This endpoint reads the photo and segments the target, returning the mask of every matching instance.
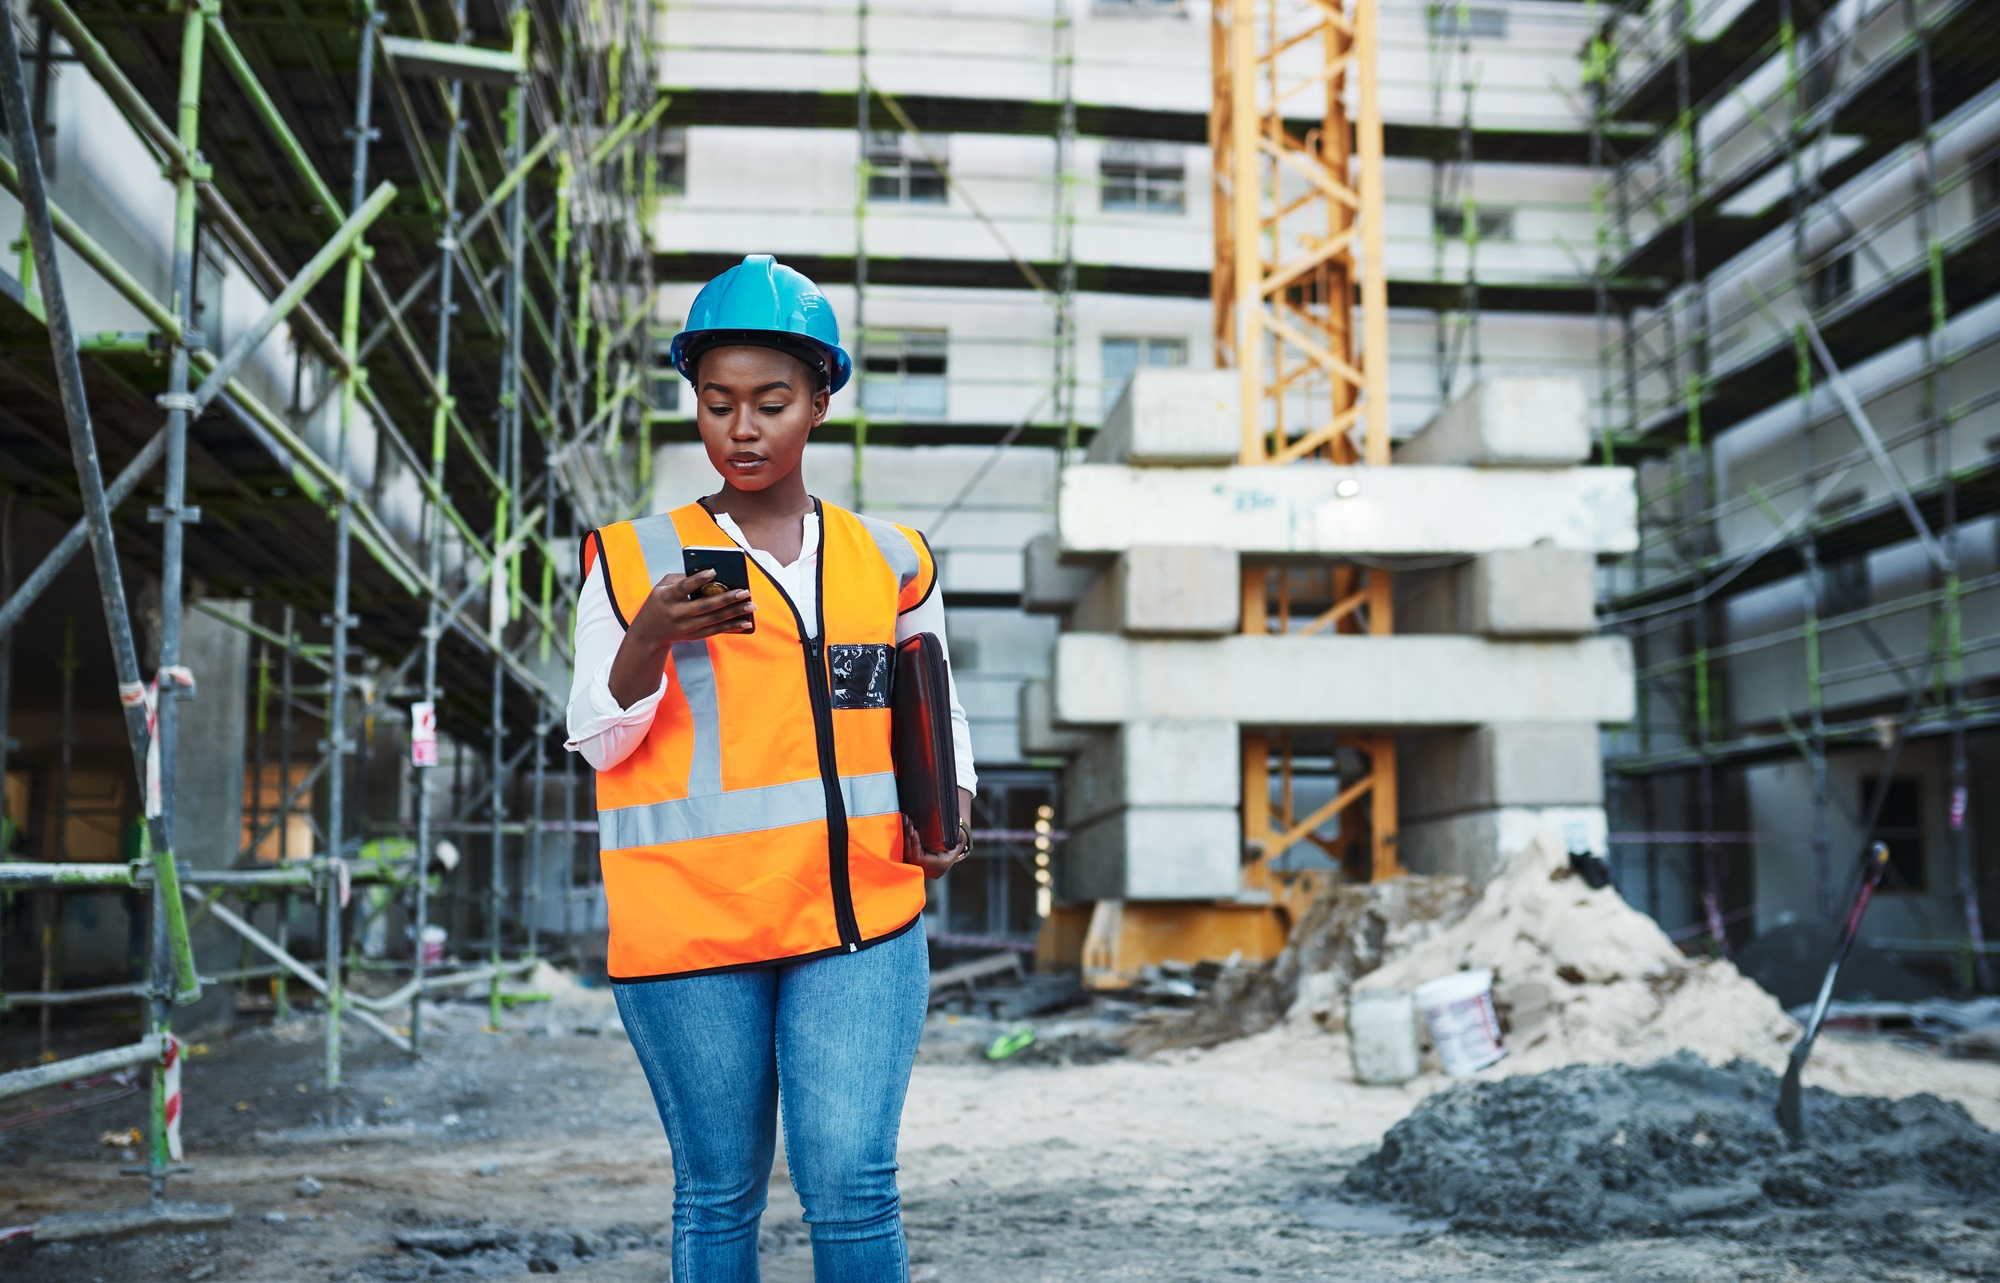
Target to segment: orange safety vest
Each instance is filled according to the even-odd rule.
[[[622,762],[597,774],[600,848],[610,927],[608,973],[615,982],[654,980],[848,952],[894,937],[914,924],[927,900],[921,868],[903,862],[902,822],[892,762],[889,690],[898,617],[925,601],[936,585],[935,561],[921,533],[816,502],[821,526],[817,634],[807,639],[796,603],[749,558],[756,631],[674,644],[666,670],[672,677],[644,741]],[[684,546],[734,546],[701,503],[596,530],[583,542],[583,573],[599,558],[615,614],[627,626],[662,575],[682,572]]]

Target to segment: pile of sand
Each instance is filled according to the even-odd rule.
[[[531,973],[502,982],[502,992],[519,995],[547,995],[547,1000],[523,1003],[515,1008],[529,1030],[557,1035],[622,1036],[622,1024],[616,1010],[615,997],[608,986],[585,987],[572,972],[539,960]]]
[[[1458,923],[1385,962],[1355,987],[1409,989],[1461,969],[1490,967],[1509,1051],[1508,1072],[1530,1072],[1576,1063],[1646,1063],[1686,1049],[1715,1065],[1741,1058],[1769,1067],[1780,1066],[1799,1030],[1775,999],[1725,961],[1693,961],[1682,956],[1652,918],[1628,905],[1613,888],[1592,889],[1570,869],[1567,854],[1541,842],[1519,854]]]

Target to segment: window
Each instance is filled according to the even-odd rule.
[[[1867,556],[1863,555],[1825,564],[1821,567],[1818,591],[1818,614],[1823,618],[1843,615],[1864,609],[1871,603],[1872,585]]]
[[[212,248],[212,242],[205,241],[196,257],[194,301],[194,327],[200,334],[202,344],[211,352],[219,353],[227,350],[227,343],[234,335],[225,333],[224,302],[225,265]]]
[[[1853,255],[1851,251],[1831,258],[1809,272],[1805,282],[1807,304],[1811,310],[1817,312],[1833,306],[1852,294],[1854,286]]]
[[[1186,0],[1093,0],[1093,14],[1100,16],[1186,16]]]
[[[1122,394],[1133,372],[1141,366],[1185,368],[1187,362],[1187,344],[1184,338],[1138,337],[1107,337],[1101,343],[1103,411],[1108,413]]]
[[[1836,50],[1830,48],[1825,29],[1823,24],[1806,27],[1799,32],[1795,53],[1798,70],[1797,92],[1799,113],[1807,113],[1828,97],[1834,86]]]
[[[925,135],[920,140],[915,136],[893,132],[870,131],[866,146],[866,161],[868,168],[868,198],[873,201],[919,204],[944,204],[947,198],[945,174],[929,157],[945,160],[947,149],[943,136]]]
[[[680,410],[680,388],[684,380],[669,358],[671,342],[678,330],[661,326],[652,330],[652,362],[649,372],[649,388],[651,409],[656,414],[678,414]]]
[[[664,365],[652,371],[652,409],[657,414],[679,414],[679,389],[683,381],[679,371],[670,365]]]
[[[1122,211],[1178,215],[1185,211],[1186,181],[1183,149],[1175,144],[1149,141],[1112,139],[1106,141],[1100,167],[1102,209],[1107,212]]]
[[[686,192],[687,142],[685,127],[674,126],[662,129],[658,161],[657,188],[661,194],[682,195]]]
[[[1449,0],[1434,0],[1430,7],[1429,28],[1432,36],[1449,38],[1464,37],[1491,39],[1505,38],[1507,32],[1507,15],[1504,9],[1489,7],[1472,8]]]
[[[1480,207],[1475,210],[1475,227],[1477,240],[1512,240],[1514,235],[1513,219],[1514,211],[1506,208]],[[1463,239],[1466,231],[1466,213],[1463,206],[1435,206],[1433,213],[1435,234],[1446,239]]]
[[[1885,782],[1875,777],[1863,777],[1861,819],[1864,823],[1875,807],[1878,793],[1884,793],[1874,837],[1890,846],[1890,862],[1884,878],[1884,889],[1920,892],[1928,889],[1924,851],[1920,780],[1914,777],[1894,777]]]
[[[1993,159],[1973,170],[1971,181],[1975,217],[1983,216],[2000,208],[2000,159]]]
[[[870,331],[864,337],[860,396],[863,410],[869,415],[896,418],[942,418],[946,412],[947,335],[945,330]]]

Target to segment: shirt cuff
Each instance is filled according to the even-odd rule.
[[[573,751],[582,743],[612,728],[650,723],[670,683],[667,673],[663,671],[657,688],[628,707],[621,707],[609,689],[609,675],[615,656],[605,659],[591,678],[584,693],[583,719],[571,726],[571,738],[565,746]]]

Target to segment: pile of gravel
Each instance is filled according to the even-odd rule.
[[[672,1240],[666,1227],[642,1228],[621,1225],[599,1230],[561,1229],[528,1230],[493,1224],[483,1219],[453,1215],[433,1216],[412,1208],[395,1214],[397,1254],[373,1258],[347,1276],[349,1283],[412,1283],[416,1280],[450,1276],[498,1278],[529,1274],[553,1274],[586,1267],[629,1251],[668,1251]]]
[[[2000,1206],[2000,1136],[1975,1124],[1962,1107],[1925,1094],[1898,1100],[1843,1096],[1812,1088],[1805,1093],[1806,1139],[1794,1149],[1774,1122],[1779,1077],[1746,1061],[1715,1068],[1686,1052],[1645,1066],[1574,1066],[1540,1074],[1460,1086],[1433,1097],[1388,1133],[1380,1149],[1348,1172],[1345,1195],[1387,1202],[1467,1231],[1588,1239],[1727,1230],[1828,1232],[1926,1217],[1959,1233],[1994,1230]]]

